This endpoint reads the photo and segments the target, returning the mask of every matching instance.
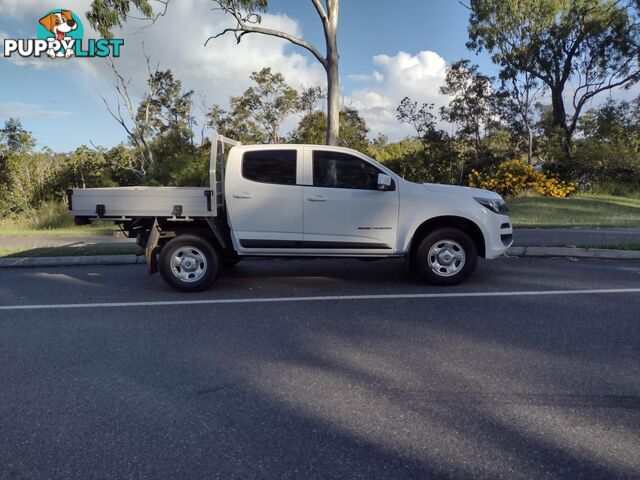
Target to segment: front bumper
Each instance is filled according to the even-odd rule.
[[[513,243],[513,229],[509,215],[493,214],[486,225],[487,231],[484,232],[485,238],[485,258],[490,259],[498,257],[505,254],[508,249]]]

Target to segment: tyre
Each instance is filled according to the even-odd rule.
[[[159,260],[159,270],[165,282],[178,291],[187,292],[201,291],[209,287],[217,277],[221,267],[221,262],[219,254],[209,242],[200,236],[186,234],[177,236],[162,247]]]
[[[422,239],[416,251],[414,259],[416,269],[420,276],[430,284],[439,285],[456,285],[464,281],[476,268],[478,255],[475,243],[464,231],[454,228],[440,228],[430,233]]]

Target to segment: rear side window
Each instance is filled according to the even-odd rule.
[[[348,154],[319,150],[313,152],[313,185],[319,187],[377,190],[378,175],[382,172],[374,166],[367,162],[357,157]]]
[[[288,185],[296,185],[297,154],[296,150],[265,150],[263,151],[250,151],[244,153],[242,164],[242,176],[249,180],[264,183]]]

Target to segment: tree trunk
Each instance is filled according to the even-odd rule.
[[[553,119],[553,126],[561,129],[563,134],[562,141],[562,147],[568,159],[571,157],[571,140],[572,132],[569,131],[566,120],[566,114],[563,96],[563,86],[559,86],[551,89],[552,97]]]
[[[327,100],[327,135],[326,139],[327,145],[338,145],[339,132],[340,94],[339,69],[339,57],[337,45],[338,12],[339,4],[338,0],[327,0],[327,22],[325,23],[326,57],[327,63],[326,67],[328,95]]]
[[[329,60],[329,64],[327,70],[328,94],[327,101],[327,135],[326,139],[327,145],[332,145],[334,146],[338,144],[339,132],[340,91],[339,84],[338,62]]]
[[[529,123],[530,122],[527,122],[526,127],[528,131],[528,164],[530,165],[532,164],[533,148],[533,131]]]
[[[566,113],[564,105],[563,92],[563,87],[557,87],[552,89],[551,93],[552,93],[553,122],[553,125],[561,127],[565,132],[567,127],[566,122]]]

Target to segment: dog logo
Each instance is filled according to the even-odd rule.
[[[67,9],[57,9],[49,12],[38,20],[36,38],[4,39],[4,48],[3,57],[9,58],[15,55],[25,58],[33,57],[38,58],[44,55],[52,59],[61,58],[69,59],[73,57],[92,58],[119,57],[125,40],[121,38],[110,39],[96,38],[83,39],[84,32],[82,23],[77,15]]]
[[[67,59],[75,54],[74,45],[76,40],[82,40],[82,26],[78,18],[69,10],[55,10],[50,12],[39,20],[38,38],[46,40],[52,38],[58,43],[50,42],[51,48],[47,49],[46,54],[49,58],[63,57]]]

